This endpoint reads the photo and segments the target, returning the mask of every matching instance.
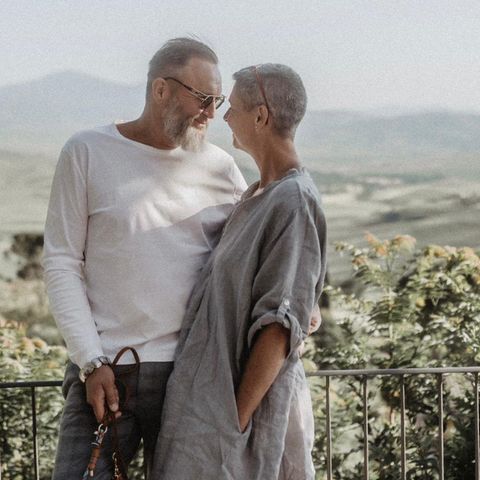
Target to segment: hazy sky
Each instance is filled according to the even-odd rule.
[[[126,83],[144,83],[148,60],[165,39],[193,33],[209,44],[219,53],[226,92],[231,85],[230,73],[244,66],[265,62],[281,62],[292,66],[304,79],[310,99],[310,108],[380,108],[384,106],[446,108],[480,111],[480,0],[244,0],[240,1],[186,0],[0,0],[0,85],[22,82],[56,71],[71,69]]]

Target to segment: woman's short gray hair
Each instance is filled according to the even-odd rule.
[[[150,61],[147,82],[147,98],[149,97],[153,81],[157,78],[166,76],[175,75],[180,68],[186,65],[191,58],[200,58],[216,65],[218,64],[218,58],[214,51],[207,45],[195,39],[186,37],[179,37],[167,41],[154,55]]]
[[[297,127],[304,116],[306,111],[307,97],[303,83],[299,75],[287,65],[267,63],[262,65],[247,67],[235,72],[232,78],[236,81],[235,88],[245,108],[249,110],[259,105],[265,104],[259,80],[263,86],[274,129],[279,135],[293,137]]]

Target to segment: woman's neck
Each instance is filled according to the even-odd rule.
[[[294,146],[293,140],[289,139],[274,140],[274,142],[264,145],[256,152],[254,157],[260,172],[260,179],[259,188],[264,188],[269,184],[282,178],[290,169],[295,168],[297,169],[301,167],[301,163]]]

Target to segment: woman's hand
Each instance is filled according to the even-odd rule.
[[[250,421],[250,417],[245,416],[241,417],[239,413],[239,424],[240,430],[243,434],[247,428]]]

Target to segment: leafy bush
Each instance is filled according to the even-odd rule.
[[[340,288],[326,287],[332,309],[323,312],[324,324],[318,334],[308,340],[304,358],[307,370],[363,368],[391,368],[477,365],[480,359],[480,259],[472,249],[430,246],[420,251],[415,249],[415,239],[401,235],[391,240],[381,241],[370,235],[366,249],[344,244],[338,246],[339,251],[350,256],[361,294],[348,294]],[[65,349],[60,346],[50,346],[43,340],[28,337],[40,334],[50,342],[59,340],[43,327],[52,322],[45,295],[38,280],[5,282],[0,289],[0,311],[8,320],[0,317],[0,381],[62,379],[66,359]],[[386,376],[368,380],[370,479],[390,480],[399,478],[400,464],[400,386],[398,378]],[[438,460],[437,451],[437,379],[433,376],[412,376],[405,379],[407,402],[407,440],[408,478],[412,480],[429,480],[437,477]],[[473,378],[469,376],[449,375],[444,378],[445,479],[474,479],[474,399]],[[360,378],[331,379],[333,451],[334,479],[363,479],[362,386]],[[32,435],[29,391],[0,390],[0,454],[3,478],[9,480],[32,478]],[[41,478],[50,478],[63,399],[58,388],[39,389],[37,397]],[[326,437],[325,432],[325,378],[310,377],[317,425],[314,455],[319,478],[325,478]],[[137,459],[132,468],[132,478],[141,478],[141,460]],[[28,321],[28,326],[13,320]]]
[[[13,321],[8,321],[0,317],[0,382],[36,380],[58,380],[62,378],[66,359],[66,350],[60,346],[48,346],[46,342],[38,338],[28,338],[24,326]],[[33,477],[33,466],[32,421],[30,389],[0,389],[0,452],[2,477],[6,480],[24,480]],[[41,478],[50,478],[63,399],[58,388],[41,388],[36,391],[37,420],[39,441],[40,473]]]
[[[473,249],[431,246],[415,251],[415,238],[400,235],[391,240],[381,241],[368,234],[368,247],[360,249],[343,243],[336,248],[341,252],[350,255],[357,280],[366,288],[362,295],[348,295],[340,289],[326,288],[333,305],[333,315],[325,325],[336,323],[335,335],[322,335],[322,329],[312,341],[307,353],[309,369],[330,369],[478,366],[480,358],[480,259]],[[408,478],[418,480],[436,479],[438,466],[437,443],[438,430],[437,377],[421,376],[406,377]],[[398,377],[384,376],[369,380],[369,430],[370,478],[387,480],[400,478],[400,381]],[[474,479],[474,381],[470,375],[450,375],[444,377],[445,391],[444,397],[445,479]],[[351,377],[331,381],[333,422],[334,479],[363,479],[361,469],[363,441],[360,379]],[[326,440],[325,433],[325,379],[314,379],[312,383],[317,422],[315,457],[321,479],[325,469]]]
[[[43,281],[38,279],[30,280],[16,279],[9,281],[4,281],[0,280],[0,314],[7,319],[22,324],[28,337],[39,337],[45,341],[50,345],[62,345],[63,341],[50,311],[48,299]]]

